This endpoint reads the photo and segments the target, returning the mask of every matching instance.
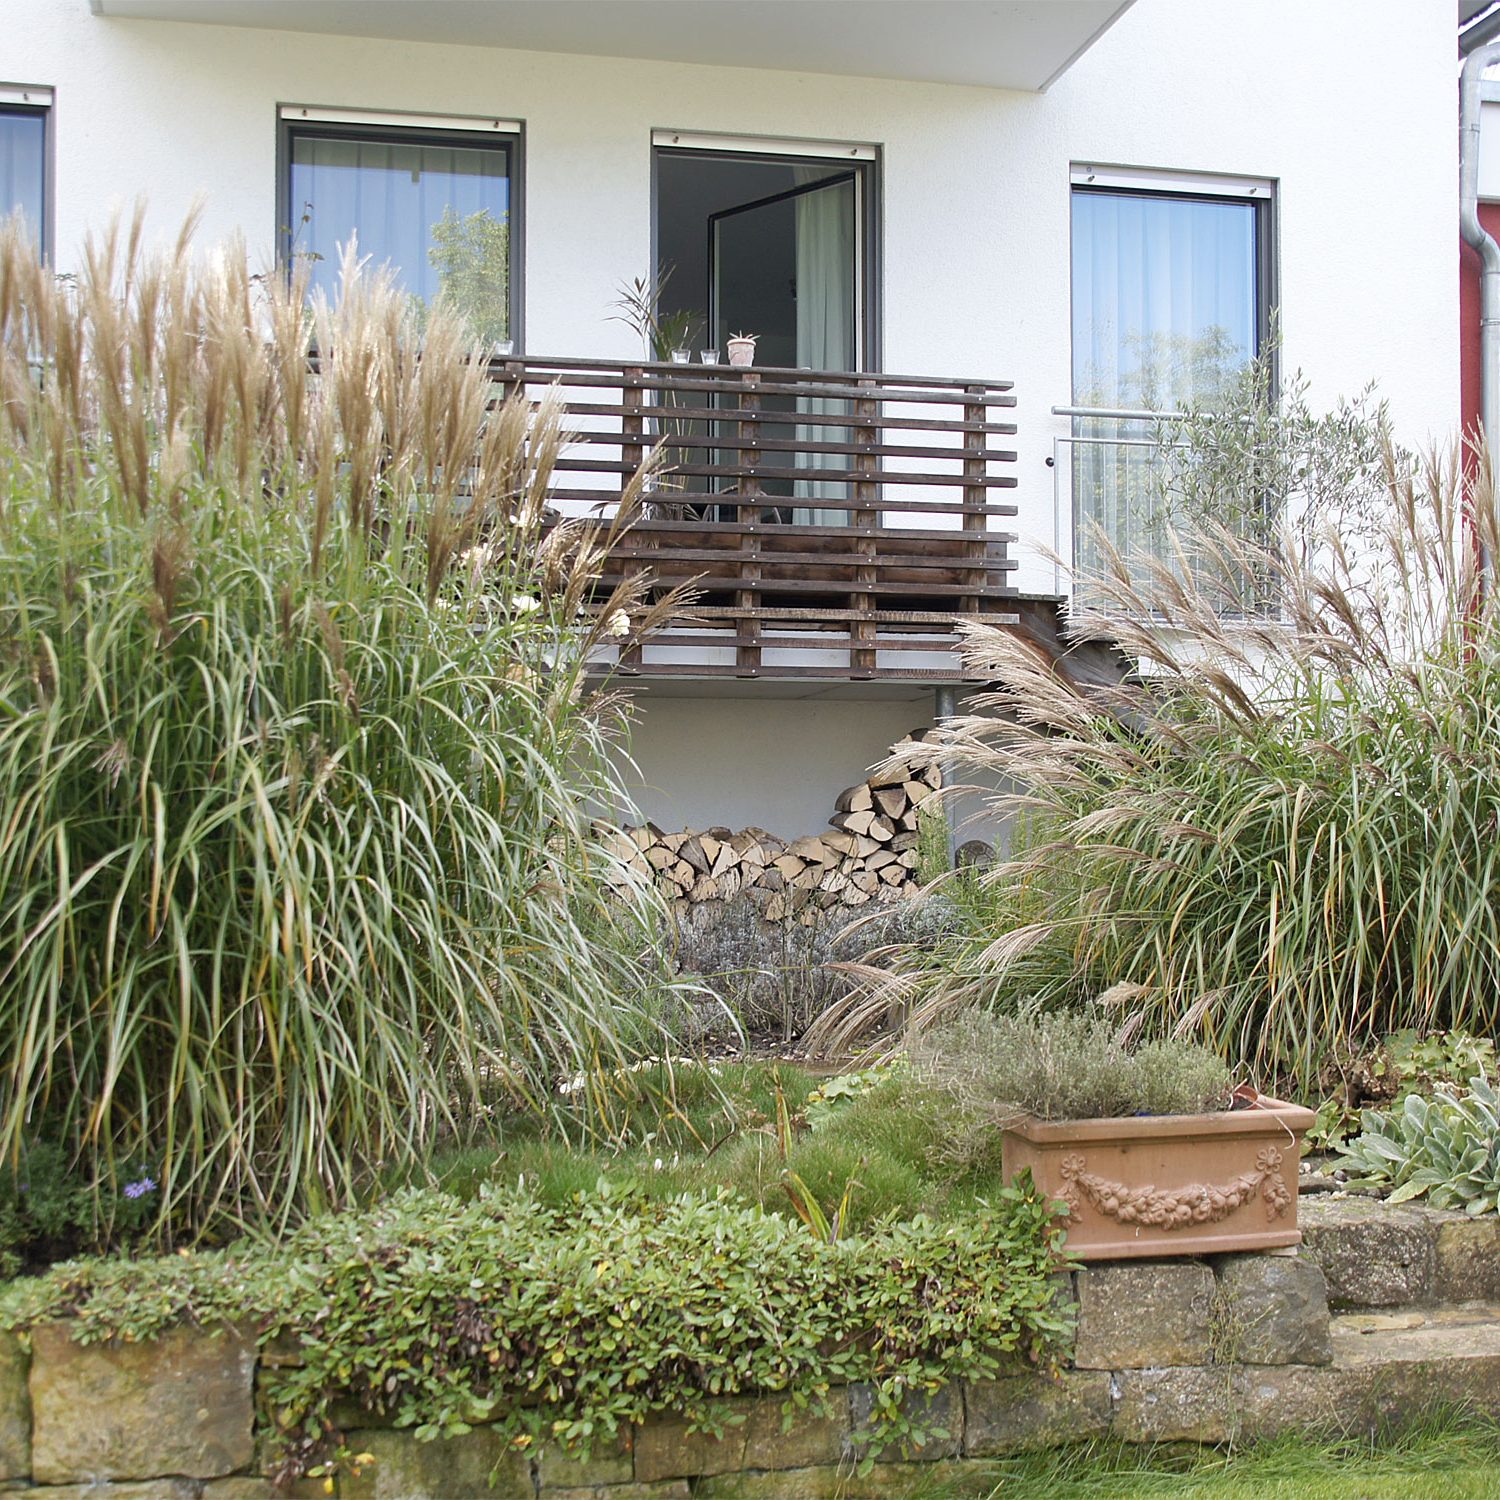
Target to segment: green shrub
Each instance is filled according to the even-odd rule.
[[[1448,1086],[1439,1086],[1431,1099],[1409,1094],[1398,1111],[1364,1111],[1362,1133],[1348,1144],[1337,1165],[1351,1174],[1356,1185],[1389,1188],[1391,1202],[1400,1202],[1426,1194],[1433,1207],[1461,1209],[1473,1216],[1496,1212],[1500,1202],[1500,1093],[1482,1076],[1475,1076],[1464,1094]]]
[[[1319,439],[1329,449],[1312,511],[1266,547],[1206,522],[1176,538],[1167,562],[1111,555],[1070,626],[1081,637],[1112,638],[1138,670],[1113,688],[1073,684],[1004,629],[966,626],[969,669],[996,687],[914,752],[950,763],[964,778],[1003,788],[993,807],[1012,823],[1011,851],[964,894],[965,932],[898,957],[894,982],[848,1011],[845,1033],[875,1018],[896,994],[920,1028],[966,1006],[1078,1005],[1107,997],[1154,1035],[1200,1035],[1228,1058],[1247,1060],[1266,1081],[1285,1076],[1310,1094],[1332,1049],[1361,1049],[1402,1028],[1496,1034],[1500,1006],[1500,596],[1481,579],[1478,540],[1493,558],[1500,531],[1492,488],[1462,483],[1455,455],[1419,463],[1393,450],[1380,427],[1354,442],[1346,417]],[[1372,503],[1364,455],[1371,439],[1385,444],[1379,504]],[[1245,582],[1275,582],[1274,608],[1245,604]]]
[[[66,1149],[107,1221],[129,1173],[149,1172],[163,1233],[256,1216],[278,1222],[346,1198],[382,1164],[418,1161],[436,1139],[463,1141],[506,1108],[612,1123],[633,1081],[618,1065],[654,1033],[662,911],[648,891],[623,908],[608,902],[584,804],[615,801],[609,706],[582,690],[598,627],[583,613],[600,559],[570,526],[546,530],[544,495],[561,436],[555,407],[491,409],[491,389],[447,313],[431,314],[420,360],[402,299],[349,264],[339,302],[304,304],[301,287],[252,277],[233,247],[214,264],[139,252],[139,224],[92,247],[76,284],[52,278],[13,229],[0,239],[0,1028],[0,1156],[16,1159],[36,1133]],[[607,623],[640,607],[623,593],[604,608]]]
[[[797,1225],[718,1198],[687,1194],[666,1203],[599,1191],[554,1208],[513,1189],[486,1193],[467,1205],[432,1191],[399,1195],[372,1212],[311,1222],[277,1250],[253,1245],[150,1262],[82,1262],[18,1287],[5,1312],[11,1325],[67,1314],[80,1340],[148,1337],[177,1320],[255,1319],[264,1341],[288,1337],[301,1343],[304,1364],[268,1366],[266,1388],[290,1474],[324,1457],[329,1404],[340,1392],[428,1438],[491,1421],[523,1443],[544,1440],[583,1450],[651,1412],[671,1410],[710,1428],[722,1421],[722,1398],[757,1391],[780,1394],[788,1412],[820,1403],[832,1384],[868,1380],[875,1386],[874,1446],[925,1437],[920,1421],[899,1411],[901,1396],[954,1378],[991,1376],[1006,1367],[1053,1366],[1061,1353],[1072,1313],[1056,1303],[1052,1279],[1061,1237],[1040,1194],[1028,1186],[1003,1191],[989,1210],[945,1226],[921,1218],[825,1245]]]

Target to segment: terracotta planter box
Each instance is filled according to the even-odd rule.
[[[1027,1120],[1004,1132],[1003,1169],[1007,1181],[1026,1167],[1044,1193],[1067,1204],[1067,1248],[1087,1261],[1260,1250],[1298,1245],[1297,1206],[1301,1136],[1316,1121],[1313,1111],[1256,1094],[1250,1107],[1206,1114],[1061,1121]]]

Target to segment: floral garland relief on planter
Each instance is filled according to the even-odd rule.
[[[1265,1200],[1268,1222],[1284,1215],[1292,1200],[1281,1174],[1283,1155],[1277,1147],[1265,1147],[1258,1152],[1255,1169],[1239,1175],[1223,1185],[1189,1184],[1168,1191],[1148,1185],[1137,1188],[1087,1172],[1084,1156],[1075,1153],[1064,1158],[1059,1168],[1066,1185],[1061,1194],[1076,1219],[1085,1198],[1098,1212],[1120,1223],[1137,1223],[1169,1231],[1221,1221],[1259,1194]]]

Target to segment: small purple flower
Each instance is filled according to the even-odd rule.
[[[124,1185],[123,1192],[125,1197],[132,1200],[140,1199],[150,1192],[154,1192],[157,1186],[156,1182],[148,1176],[144,1176],[138,1180]]]

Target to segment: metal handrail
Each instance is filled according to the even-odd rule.
[[[1182,411],[1160,411],[1095,407],[1054,405],[1051,409],[1052,416],[1139,421],[1154,421],[1185,420],[1190,414]]]

